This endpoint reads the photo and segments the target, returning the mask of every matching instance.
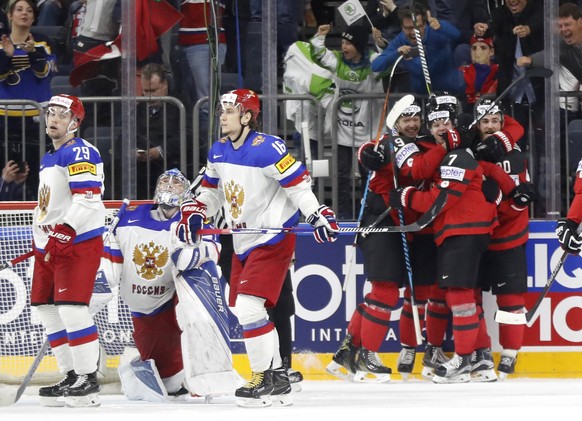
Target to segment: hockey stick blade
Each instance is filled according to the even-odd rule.
[[[390,129],[394,128],[395,123],[405,109],[409,107],[415,100],[413,95],[407,94],[395,103],[388,115],[386,119],[386,126]]]

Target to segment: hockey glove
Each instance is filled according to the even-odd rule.
[[[448,152],[449,152],[455,149],[472,147],[471,146],[476,135],[476,131],[458,127],[460,128],[448,130],[444,135],[445,139],[445,146]]]
[[[582,238],[577,234],[578,224],[574,221],[569,219],[559,220],[556,230],[556,233],[561,246],[565,251],[571,254],[578,255],[582,249]]]
[[[205,204],[195,199],[194,200],[183,202],[180,208],[181,218],[176,228],[176,234],[181,241],[190,245],[194,245],[196,241],[197,232],[202,228],[206,215],[207,208]]]
[[[501,201],[502,197],[502,193],[499,187],[496,182],[491,179],[485,179],[482,184],[482,191],[484,195],[487,202],[499,205]]]
[[[199,268],[204,263],[211,260],[216,261],[218,257],[216,250],[216,246],[205,241],[201,241],[193,246],[181,244],[172,251],[171,257],[177,270],[181,272]]]
[[[75,230],[70,226],[66,224],[57,224],[54,228],[48,235],[49,239],[45,247],[45,261],[48,261],[52,257],[57,257],[62,258],[69,257],[73,251],[72,247],[76,234]]]
[[[305,220],[314,227],[314,231],[313,235],[317,243],[332,242],[337,241],[337,234],[339,231],[339,227],[336,216],[332,209],[322,204],[317,210]]]
[[[414,192],[418,190],[413,187],[409,186],[409,187],[400,188],[390,191],[390,195],[389,199],[391,207],[395,209],[402,209],[410,207],[410,201]]]
[[[360,146],[358,150],[358,159],[362,166],[371,171],[376,171],[380,169],[386,165],[386,158],[383,144],[379,144],[377,150],[375,150],[375,143],[371,142],[367,142]]]
[[[525,208],[531,204],[535,199],[535,188],[532,182],[526,182],[520,184],[514,188],[510,194],[514,205],[520,209]]]
[[[507,137],[502,131],[498,131],[477,144],[475,148],[475,153],[476,159],[496,163],[513,149],[511,143]]]

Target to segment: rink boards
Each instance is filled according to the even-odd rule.
[[[363,268],[363,257],[357,248],[351,278],[344,280],[352,250],[353,235],[343,235],[333,244],[317,244],[310,234],[300,234],[297,240],[296,262],[291,272],[296,296],[296,314],[293,319],[294,337],[294,366],[311,378],[327,378],[325,367],[340,344],[352,313],[369,288]],[[523,348],[519,356],[517,370],[520,375],[535,377],[582,377],[582,257],[570,255],[530,327],[526,331]],[[527,306],[533,305],[562,253],[554,233],[555,222],[532,221],[530,225],[530,239],[527,246],[528,264],[528,283]],[[20,355],[15,351],[22,348],[18,341],[30,342],[30,354],[34,354],[42,328],[36,319],[26,314],[27,310],[16,305],[10,307],[11,300],[2,300],[6,303],[0,309],[0,360],[30,358],[30,355]],[[109,306],[105,324],[99,325],[102,343],[113,352],[131,344],[131,335],[118,315],[123,312],[122,305],[114,302]],[[381,356],[389,366],[394,367],[400,347],[397,321],[400,315],[400,310],[393,312],[391,328],[380,350]],[[248,372],[248,365],[241,339],[241,331],[234,317],[231,317],[231,341],[236,367],[243,374]],[[491,295],[485,294],[485,309],[496,360],[498,356],[497,325],[492,319],[496,307]],[[0,294],[11,293],[5,285],[16,284],[15,277],[0,273],[3,282]],[[419,372],[423,347],[419,347],[415,371]],[[30,271],[25,268],[16,272],[25,282]],[[451,351],[450,330],[444,349]],[[17,324],[19,330],[17,335],[6,333]],[[355,226],[355,223],[345,223],[341,226]],[[341,288],[346,281],[345,291]]]

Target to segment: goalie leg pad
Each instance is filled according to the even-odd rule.
[[[167,393],[162,380],[156,367],[154,360],[150,359],[142,362],[139,358],[135,358],[130,363],[119,366],[118,370],[124,393],[129,400],[142,400],[150,402],[164,402],[167,398]]]
[[[233,394],[238,385],[238,376],[232,366],[232,356],[230,348],[230,342],[228,316],[226,305],[220,284],[220,276],[213,262],[205,262],[201,268],[179,273],[175,271],[176,290],[179,300],[176,310],[178,322],[183,332],[181,338],[186,383],[190,392],[201,396]]]

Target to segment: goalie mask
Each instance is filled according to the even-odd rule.
[[[154,202],[158,204],[170,207],[178,207],[185,201],[191,198],[190,182],[188,180],[180,170],[175,168],[166,171],[160,175],[157,181],[154,197]]]

